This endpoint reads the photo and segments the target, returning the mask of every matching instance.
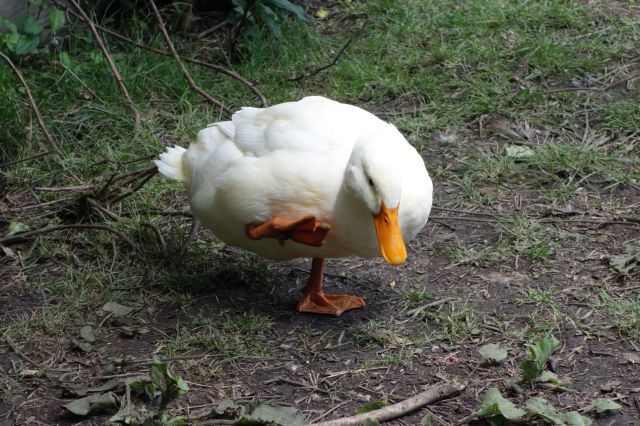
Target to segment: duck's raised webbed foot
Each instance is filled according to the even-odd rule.
[[[308,215],[299,219],[293,220],[280,217],[276,217],[264,222],[254,222],[245,225],[245,233],[250,239],[257,240],[265,238],[274,238],[283,241],[289,239],[296,242],[312,246],[321,247],[330,229],[330,225],[326,222],[318,220],[312,215]]]

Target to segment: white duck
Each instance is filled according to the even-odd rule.
[[[390,264],[401,264],[406,258],[405,241],[411,240],[426,223],[432,204],[432,183],[421,157],[394,126],[357,107],[315,96],[266,108],[243,108],[232,116],[232,120],[213,124],[197,133],[197,141],[186,150],[181,147],[168,148],[155,163],[162,174],[185,183],[194,215],[222,241],[251,251],[268,258],[282,260],[303,257],[313,258],[310,278],[297,307],[299,311],[338,315],[347,310],[364,306],[364,300],[354,296],[325,294],[322,289],[324,259],[355,255],[363,257],[382,256]]]

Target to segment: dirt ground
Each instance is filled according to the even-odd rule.
[[[597,425],[631,425],[640,422],[640,369],[637,364],[639,343],[610,324],[613,314],[593,305],[594,286],[606,286],[607,290],[631,299],[637,291],[637,280],[617,278],[609,267],[608,256],[621,251],[626,242],[640,237],[640,227],[628,224],[576,222],[560,223],[573,217],[550,215],[550,232],[568,232],[551,258],[537,263],[517,256],[499,260],[455,259],[450,248],[463,247],[477,251],[509,244],[501,238],[496,217],[542,214],[545,207],[533,194],[523,194],[518,187],[490,188],[495,200],[480,213],[461,215],[482,221],[447,219],[448,215],[462,216],[444,208],[434,210],[427,226],[411,244],[408,263],[392,268],[381,261],[352,258],[329,261],[325,285],[331,291],[357,294],[365,299],[368,306],[337,318],[296,313],[295,305],[307,277],[309,262],[266,263],[227,246],[206,254],[202,262],[207,272],[195,274],[183,270],[170,284],[144,281],[139,285],[139,308],[124,319],[109,319],[99,312],[87,322],[104,325],[91,353],[74,351],[72,338],[31,341],[17,351],[0,354],[0,367],[7,373],[14,363],[23,363],[35,373],[22,373],[12,394],[0,404],[0,422],[7,424],[100,424],[109,416],[94,416],[84,420],[66,415],[59,406],[68,401],[62,389],[70,383],[98,385],[113,377],[145,372],[150,359],[159,355],[190,384],[191,390],[176,406],[196,411],[227,397],[240,404],[256,398],[274,405],[297,407],[311,420],[352,415],[356,408],[375,400],[401,401],[437,383],[450,382],[466,384],[464,393],[388,423],[416,426],[430,412],[439,424],[453,424],[476,411],[487,388],[498,387],[511,401],[523,403],[530,396],[544,396],[560,411],[577,410],[591,417]],[[517,388],[508,383],[520,377],[519,363],[526,358],[526,345],[548,332],[562,342],[550,365],[560,378],[572,382],[568,391],[555,391],[539,386]],[[18,266],[7,264],[12,271],[1,295],[5,324],[18,317],[27,317],[56,301],[43,293],[28,291],[19,285],[25,279]],[[435,177],[436,207],[454,205],[461,195],[454,181]],[[499,343],[510,351],[505,363],[494,366],[483,364],[477,349],[485,343]],[[220,328],[198,344],[186,345],[186,352],[174,343],[189,334],[195,320]],[[607,397],[622,404],[618,413],[596,417],[588,405],[594,397]],[[425,154],[427,162],[453,164],[447,150],[436,145]],[[638,209],[639,191],[629,190],[616,196],[616,201]],[[522,295],[532,290],[540,294],[553,289],[554,300],[523,300]],[[145,328],[131,337],[122,333],[123,325]],[[116,357],[123,357],[123,362],[107,374],[104,367]],[[51,357],[30,359],[28,353],[37,348]],[[208,231],[201,231],[198,238],[212,238]],[[411,309],[427,305],[420,312],[409,315]],[[189,303],[176,303],[178,293]]]
[[[358,408],[375,401],[400,402],[440,383],[463,383],[464,392],[385,423],[391,425],[439,425],[486,424],[473,418],[489,388],[498,388],[503,396],[522,408],[530,397],[544,397],[560,412],[577,411],[600,425],[640,425],[640,251],[629,259],[627,275],[614,270],[612,264],[631,249],[640,250],[640,189],[637,178],[638,139],[636,134],[590,133],[589,121],[571,109],[572,119],[556,118],[550,129],[529,127],[529,123],[501,123],[501,118],[484,115],[457,132],[444,129],[433,138],[417,141],[434,182],[434,209],[427,225],[410,245],[407,263],[393,268],[382,261],[353,258],[328,260],[324,284],[328,292],[356,294],[368,305],[337,318],[297,313],[295,307],[308,276],[311,261],[304,259],[283,263],[267,262],[241,250],[219,244],[208,230],[201,230],[182,261],[174,263],[179,246],[173,237],[189,232],[189,217],[165,215],[155,222],[167,238],[169,255],[154,252],[157,244],[139,237],[151,256],[138,257],[116,238],[52,234],[0,247],[0,425],[101,425],[112,416],[114,409],[84,417],[73,416],[60,407],[76,398],[67,391],[74,386],[94,386],[148,372],[154,358],[165,363],[190,386],[188,392],[169,406],[170,415],[192,415],[208,410],[227,398],[240,405],[256,400],[300,410],[310,423],[354,415]],[[561,343],[546,366],[568,385],[519,384],[529,347],[544,336],[553,336]],[[34,202],[6,189],[11,183],[0,180],[0,237],[9,229],[13,210]],[[505,362],[486,364],[477,350],[492,342],[509,351]],[[399,98],[397,108],[386,109],[388,120],[419,113],[420,102]],[[184,196],[168,193],[159,209],[182,211],[187,208]],[[134,309],[119,318],[99,309],[110,299]],[[81,350],[79,328],[89,324],[97,333],[89,351]],[[605,397],[621,405],[621,409],[597,415],[592,400]],[[630,85],[616,85],[613,98],[638,92]],[[605,71],[601,81],[590,81],[587,86],[609,84],[615,79]],[[605,163],[623,151],[631,163]],[[70,299],[77,301],[70,313],[62,306]],[[48,313],[65,313],[63,325]],[[515,424],[545,424],[539,418]],[[64,216],[45,212],[35,219]],[[206,424],[231,424],[228,419]],[[562,88],[570,83],[549,81]]]

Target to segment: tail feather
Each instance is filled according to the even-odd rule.
[[[156,166],[158,167],[158,171],[165,176],[183,182],[188,181],[188,175],[184,164],[183,155],[187,151],[184,147],[175,146],[172,148],[168,148],[164,153],[160,154],[160,159],[155,161]]]

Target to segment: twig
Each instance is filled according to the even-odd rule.
[[[269,106],[269,104],[266,98],[253,84],[237,73],[223,66],[206,62],[201,60],[185,57],[181,57],[182,60],[188,62],[208,68],[209,68],[235,79],[249,88],[259,99],[263,107]],[[95,24],[98,29],[122,41],[130,44],[142,49],[165,56],[172,56],[171,52],[159,49],[139,43],[117,32],[102,26]],[[75,12],[69,10],[70,13],[79,17]]]
[[[155,3],[154,0],[147,0],[151,6],[160,29],[167,44],[174,58],[178,63],[184,76],[186,79],[190,87],[196,92],[202,96],[208,101],[217,106],[227,113],[232,114],[233,112],[220,101],[214,98],[197,85],[190,75],[186,67],[180,58],[169,35],[166,30],[164,23]]]
[[[548,94],[563,92],[582,91],[605,92],[615,87],[628,82],[629,81],[640,77],[640,72],[619,80],[609,84],[603,87],[569,87],[553,89],[548,90],[543,93]]]
[[[439,306],[446,303],[454,301],[454,299],[452,298],[442,298],[444,299],[437,300],[426,304],[416,308],[410,310],[406,312],[406,316],[414,316],[418,314],[424,310],[431,307]]]
[[[5,60],[14,72],[24,87],[31,107],[35,113],[39,125],[45,135],[46,138],[58,155],[62,156],[62,152],[59,146],[55,142],[51,134],[47,128],[44,122],[40,112],[31,93],[30,88],[25,78],[21,72],[13,63],[8,56],[1,52],[0,51],[0,56]]]
[[[449,384],[437,385],[415,396],[400,402],[383,408],[359,415],[313,424],[315,426],[354,426],[365,422],[366,420],[371,419],[381,422],[397,418],[416,410],[424,406],[452,396],[458,395],[465,389],[465,385],[457,384],[453,385]]]
[[[115,220],[119,220],[122,218],[115,213],[100,204],[100,203],[93,199],[89,197],[86,198],[87,203],[100,212],[104,213],[112,219]]]
[[[25,157],[15,160],[3,163],[0,164],[0,168],[1,168],[16,164],[26,161],[34,159],[40,157],[53,154],[55,152],[51,151],[44,151],[46,152],[42,152],[29,156]]]
[[[187,238],[183,243],[176,257],[176,262],[179,262],[185,254],[189,246],[195,238],[200,229],[201,225],[200,221],[194,218],[192,224],[190,232]]]
[[[122,194],[109,202],[113,203],[118,202],[132,195],[144,186],[157,172],[157,168],[155,166],[144,171],[146,172],[141,173],[141,177],[147,175],[135,186],[130,190]]]
[[[67,225],[61,225],[43,228],[37,230],[20,233],[4,238],[0,238],[0,244],[5,244],[39,235],[60,231],[63,231],[73,229],[96,229],[108,231],[116,235],[124,241],[138,253],[142,253],[138,246],[120,231],[106,225],[82,224],[69,224]]]
[[[325,70],[335,65],[344,52],[351,42],[352,42],[353,38],[349,38],[344,45],[336,55],[335,57],[330,63],[323,66],[317,67],[309,73],[305,74],[295,77],[289,79],[289,81],[298,81],[316,75]]]
[[[27,361],[31,364],[36,367],[40,367],[41,363],[37,363],[20,351],[17,346],[6,333],[2,335],[2,337],[6,342],[9,347],[18,355]]]
[[[95,185],[78,185],[80,186],[57,187],[34,187],[34,191],[49,192],[83,192],[95,188]]]
[[[142,223],[142,226],[145,226],[151,228],[154,232],[162,248],[165,258],[168,258],[168,251],[166,243],[159,228],[153,224],[149,223]]]
[[[134,114],[136,127],[140,125],[140,114],[135,104],[131,98],[120,74],[116,67],[114,62],[105,46],[93,20],[89,17],[75,0],[68,0],[75,8],[89,27],[101,51],[109,66],[118,86],[118,88],[129,104]],[[65,6],[60,4],[59,0],[53,0],[56,4],[66,8]]]

